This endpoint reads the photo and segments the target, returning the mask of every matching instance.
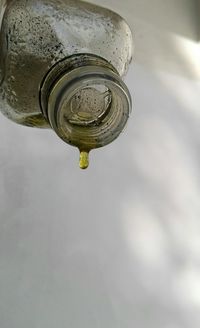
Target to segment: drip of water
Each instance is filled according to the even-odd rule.
[[[79,167],[82,169],[87,169],[89,165],[89,152],[85,151],[80,151]]]

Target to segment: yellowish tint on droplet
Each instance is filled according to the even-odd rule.
[[[81,169],[87,169],[89,165],[89,152],[84,151],[80,151],[80,154],[79,165]]]

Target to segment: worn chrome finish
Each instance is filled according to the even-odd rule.
[[[131,108],[131,98],[127,88],[122,80],[127,71],[132,55],[132,35],[129,27],[122,17],[107,9],[78,0],[1,0],[0,5],[0,111],[14,122],[28,126],[54,129],[58,136],[66,142],[81,149],[84,158],[85,154],[94,148],[102,147],[116,139],[123,129],[128,119]],[[86,163],[80,166],[87,167]]]

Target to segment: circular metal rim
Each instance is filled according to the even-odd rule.
[[[131,111],[132,103],[130,94],[125,84],[117,74],[105,68],[97,66],[86,66],[77,68],[60,78],[55,84],[49,96],[48,109],[48,118],[51,125],[60,138],[71,145],[84,148],[85,149],[99,148],[108,144],[115,140],[124,129]],[[83,139],[77,141],[70,137],[66,133],[66,129],[63,128],[60,118],[62,114],[61,112],[63,99],[72,97],[73,93],[77,92],[77,89],[91,84],[91,82],[105,85],[122,100],[120,102],[126,106],[126,110],[121,108],[121,112],[123,109],[125,112],[123,120],[119,121],[117,126],[113,129],[108,129],[96,138],[90,135],[87,136],[88,131],[93,131],[88,128],[89,130],[83,129],[83,134],[79,132]],[[76,128],[72,127],[73,131],[75,136]]]

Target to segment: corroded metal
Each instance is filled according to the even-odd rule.
[[[86,53],[90,53],[104,58],[113,65],[122,77],[126,72],[132,55],[132,38],[130,30],[125,21],[118,15],[109,10],[90,4],[81,1],[63,0],[1,0],[1,19],[2,21],[0,35],[0,108],[3,114],[14,121],[29,126],[44,127],[48,127],[49,123],[45,119],[41,111],[39,100],[39,90],[44,77],[55,64],[67,57],[75,54]]]
[[[107,9],[81,1],[67,0],[0,0],[0,111],[14,122],[28,126],[43,128],[52,128],[65,142],[79,148],[81,152],[80,166],[84,168],[88,166],[87,155],[91,149],[101,147],[115,140],[124,128],[128,119],[131,108],[131,98],[127,88],[122,80],[127,71],[132,55],[132,35],[128,25],[119,15]]]

